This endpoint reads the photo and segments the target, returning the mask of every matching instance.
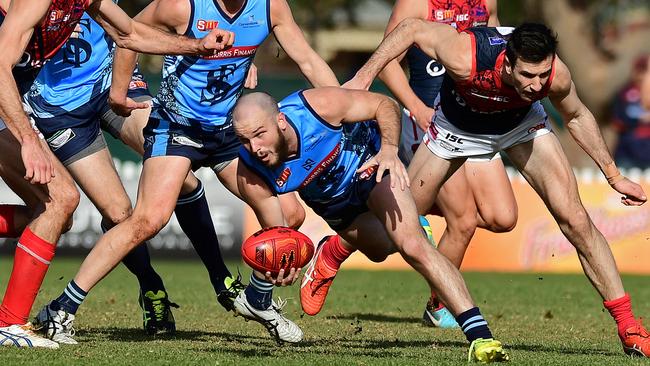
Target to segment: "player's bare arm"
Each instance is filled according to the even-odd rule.
[[[498,17],[498,11],[497,0],[487,0],[486,3],[487,8],[489,13],[488,26],[491,27],[495,27],[500,26],[500,23]]]
[[[275,37],[288,55],[300,68],[302,73],[314,87],[333,86],[338,86],[339,82],[329,66],[311,47],[306,40],[301,30],[296,23],[292,15],[290,7],[285,0],[270,0],[270,4],[271,20]]]
[[[395,59],[388,63],[379,76],[382,80],[396,97],[411,113],[412,117],[422,129],[426,129],[432,118],[434,111],[423,103],[411,88],[407,78],[399,63],[404,57],[407,52],[404,52]],[[426,19],[427,4],[421,0],[398,0],[395,5],[385,31],[385,38],[403,20],[409,18]]]
[[[44,150],[36,133],[33,129],[23,109],[21,100],[12,70],[20,61],[32,35],[33,29],[45,15],[50,4],[50,0],[13,0],[4,8],[6,2],[2,2],[3,8],[7,10],[7,14],[0,28],[0,47],[3,51],[3,57],[0,58],[0,117],[21,145],[21,156],[26,169],[25,179],[35,184],[42,184],[49,183],[54,175],[54,168]]]
[[[381,147],[378,154],[361,167],[357,172],[361,172],[376,165],[377,169],[376,180],[380,182],[385,170],[389,170],[395,178],[392,182],[393,187],[399,180],[402,190],[406,189],[410,184],[405,168],[397,156],[401,127],[399,106],[395,101],[385,95],[358,90],[352,90],[334,87],[305,90],[303,95],[318,114],[330,124],[338,127],[342,123],[352,123],[374,119],[378,123],[381,135]]]
[[[448,25],[430,22],[421,19],[409,18],[399,23],[397,27],[383,40],[377,49],[366,63],[356,74],[354,78],[345,86],[360,89],[368,89],[372,81],[386,65],[407,50],[411,45],[415,44],[430,57],[437,60],[446,67],[448,73],[459,78],[468,77],[471,71],[470,51],[471,43],[468,35],[464,33],[459,33],[452,27]]]
[[[612,188],[624,195],[622,202],[626,205],[639,206],[648,199],[640,186],[621,175],[616,166],[603,139],[596,121],[593,115],[577,96],[576,90],[569,71],[565,64],[556,57],[556,73],[549,94],[550,100],[562,115],[572,136],[581,147],[592,159],[602,171]]]
[[[262,178],[243,164],[238,164],[237,173],[238,187],[244,200],[252,208],[262,227],[265,228],[276,226],[286,226],[281,206],[278,197],[274,195]],[[285,278],[285,271],[281,270],[275,278],[268,272],[264,274],[266,280],[278,286],[287,286],[292,284],[298,279],[301,269],[292,268]],[[246,144],[246,140],[242,138],[242,143]]]
[[[116,4],[109,0],[93,0],[87,11],[105,30],[119,47],[126,48],[140,52],[161,55],[168,54],[191,55],[197,54],[204,55],[210,55],[232,44],[232,33],[217,28],[201,40],[172,34],[157,29],[132,19]]]

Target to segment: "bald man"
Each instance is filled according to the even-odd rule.
[[[398,251],[409,264],[424,277],[431,288],[444,299],[470,343],[469,359],[484,362],[508,360],[508,356],[500,342],[494,339],[478,308],[474,305],[460,273],[449,261],[432,247],[421,228],[405,168],[397,156],[400,131],[400,113],[398,105],[388,97],[364,91],[327,87],[295,92],[277,104],[269,95],[254,93],[241,97],[233,111],[234,129],[241,142],[238,181],[239,190],[255,212],[263,227],[285,225],[277,194],[297,191],[303,200],[340,236],[325,238],[318,247],[303,286],[311,286],[314,276],[330,279],[319,282],[313,293],[330,286],[337,272],[333,268],[338,258],[358,249],[375,262],[381,262],[390,254]],[[324,296],[305,297],[301,295],[303,309],[320,308],[322,304],[306,306],[304,302],[324,300]],[[244,306],[246,293],[241,293],[234,302],[237,308]]]

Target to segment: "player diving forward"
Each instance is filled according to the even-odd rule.
[[[486,362],[507,360],[508,356],[498,341],[494,340],[486,322],[473,304],[459,271],[442,255],[430,245],[420,225],[414,202],[408,188],[409,182],[405,169],[397,156],[400,131],[399,108],[396,103],[385,96],[368,92],[329,87],[295,92],[277,104],[268,94],[254,93],[241,97],[233,113],[235,129],[242,143],[238,179],[240,190],[255,212],[263,227],[285,225],[277,194],[297,191],[305,202],[339,235],[374,261],[381,262],[390,254],[399,251],[406,261],[423,276],[431,288],[443,298],[471,343],[469,358]]]
[[[409,18],[398,25],[346,86],[365,89],[385,65],[415,43],[424,52],[445,66],[447,73],[440,93],[435,118],[410,165],[413,195],[418,207],[428,207],[444,181],[470,156],[487,156],[503,150],[543,200],[565,236],[576,248],[585,273],[604,300],[604,305],[617,323],[619,337],[626,353],[650,357],[650,337],[645,329],[632,313],[630,296],[626,294],[611,251],[605,238],[594,225],[580,200],[575,176],[557,139],[553,133],[539,100],[547,96],[563,117],[572,136],[601,169],[613,189],[623,195],[620,202],[629,206],[638,206],[648,200],[642,188],[620,174],[603,140],[594,117],[578,97],[568,69],[556,54],[557,41],[553,32],[544,25],[528,23],[516,28],[473,28],[461,33],[449,26]]]
[[[159,231],[169,220],[188,171],[209,166],[229,191],[239,196],[236,179],[238,150],[240,145],[232,127],[231,110],[242,91],[245,77],[258,47],[272,31],[291,58],[295,61],[313,85],[339,85],[328,65],[310,47],[293,19],[289,6],[284,0],[235,0],[220,2],[209,0],[158,0],[151,3],[135,18],[144,23],[179,34],[199,36],[218,26],[236,34],[233,46],[209,57],[191,56],[165,56],[161,88],[153,103],[150,119],[144,130],[144,161],[136,205],[131,216],[107,232],[98,242],[84,261],[71,284],[78,287],[83,296],[120,261],[128,252]],[[297,342],[302,339],[302,332],[298,326],[284,317],[272,303],[271,297],[274,281],[262,274],[251,275],[250,284],[245,290],[246,296],[238,298],[246,304],[236,312],[264,325],[272,336],[281,341]],[[128,88],[136,62],[136,54],[117,48],[115,55],[110,101],[122,115],[145,106],[126,97]],[[292,226],[300,225],[304,213],[295,196],[289,195],[283,197],[283,211]],[[290,283],[296,278],[293,270],[286,279],[282,273],[277,280],[277,284]],[[229,292],[231,309],[242,288],[236,287]],[[69,332],[67,327],[59,332]]]

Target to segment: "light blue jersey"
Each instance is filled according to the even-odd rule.
[[[296,92],[279,103],[280,112],[284,113],[289,123],[296,133],[299,144],[297,155],[273,168],[264,165],[242,146],[240,150],[240,156],[243,162],[266,181],[270,188],[277,194],[298,191],[308,205],[326,204],[344,196],[350,197],[355,195],[351,192],[359,181],[369,181],[373,176],[374,170],[356,174],[356,170],[378,152],[380,147],[380,136],[377,124],[373,121],[354,123],[345,123],[341,126],[333,126],[321,118],[310,106],[301,92]]]
[[[111,79],[113,41],[96,22],[84,13],[75,32],[65,45],[42,69],[27,95],[28,101],[32,107],[36,116],[40,118],[51,118],[66,114],[86,104],[93,98],[109,88]],[[47,126],[52,129],[56,126]]]
[[[207,130],[226,124],[229,120],[231,111],[242,92],[245,79],[258,47],[267,37],[271,29],[270,12],[270,0],[247,0],[241,10],[232,18],[225,14],[215,0],[189,0],[192,7],[191,15],[185,35],[191,37],[202,38],[215,28],[232,31],[235,35],[235,42],[231,48],[221,51],[213,56],[165,56],[160,91],[154,99],[154,107],[151,118],[169,119],[173,122],[184,125],[199,124]]]

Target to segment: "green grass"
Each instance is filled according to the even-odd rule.
[[[0,365],[37,364],[46,365],[93,364],[147,365],[152,364],[186,365],[190,364],[213,365],[452,365],[465,363],[467,344],[460,330],[441,330],[420,326],[420,316],[427,297],[427,288],[417,274],[410,272],[341,271],[335,282],[324,310],[316,317],[301,316],[298,287],[280,289],[276,294],[289,299],[285,312],[303,328],[306,338],[302,345],[278,347],[261,326],[226,313],[217,303],[205,271],[199,262],[157,262],[156,267],[164,278],[172,299],[182,307],[175,310],[178,332],[174,338],[150,338],[142,333],[135,279],[121,266],[93,290],[78,313],[76,324],[79,346],[62,346],[59,351],[0,348]],[[511,350],[512,365],[650,365],[650,360],[632,359],[623,354],[611,318],[603,311],[600,299],[583,276],[573,275],[500,274],[466,273],[465,277],[475,300],[490,323],[493,331]],[[79,259],[56,258],[34,307],[34,312],[61,291],[78,267]],[[623,278],[639,315],[650,314],[650,296],[649,277],[630,277]],[[10,270],[9,259],[3,256],[0,268],[0,285],[4,288]]]

